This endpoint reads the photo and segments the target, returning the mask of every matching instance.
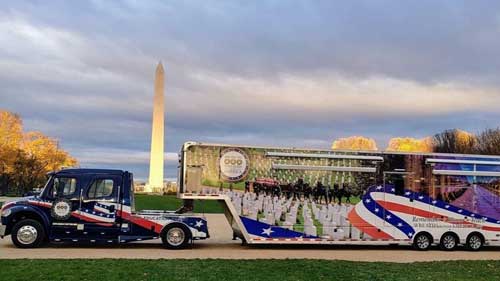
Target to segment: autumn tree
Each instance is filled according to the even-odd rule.
[[[436,134],[433,138],[433,151],[441,153],[452,153],[473,154],[477,152],[478,138],[474,135],[465,131],[456,129],[446,130],[440,133]]]
[[[22,120],[18,115],[5,111],[0,110],[0,194],[4,194],[10,192],[21,194],[34,188],[43,185],[46,173],[51,171],[58,170],[65,166],[68,167],[77,165],[77,161],[64,150],[59,148],[57,141],[39,132],[23,132]]]
[[[334,141],[332,145],[332,149],[337,150],[359,150],[376,151],[377,147],[376,143],[374,139],[361,136],[350,136],[352,137],[342,138],[338,139]]]
[[[12,176],[15,172],[16,160],[21,152],[20,147],[23,137],[22,126],[22,122],[19,116],[6,111],[0,111],[0,194],[5,194],[9,185],[12,183]]]
[[[389,142],[389,146],[385,149],[388,151],[413,152],[433,152],[433,147],[432,138],[428,138],[418,139],[407,137],[402,138],[398,137],[396,138],[392,138]]]
[[[497,129],[489,129],[484,131],[477,136],[477,145],[476,147],[477,153],[481,154],[490,155],[500,155],[500,128],[495,128]]]

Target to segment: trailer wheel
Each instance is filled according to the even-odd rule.
[[[416,250],[422,251],[426,251],[431,247],[432,243],[432,238],[429,234],[424,232],[425,233],[420,233],[415,236],[414,240],[413,245]]]
[[[45,239],[45,232],[43,227],[38,221],[30,219],[26,219],[18,222],[14,225],[12,230],[11,237],[13,243],[16,247],[21,248],[34,248],[38,247],[42,244]]]
[[[440,248],[443,250],[447,251],[451,251],[455,250],[458,245],[459,241],[457,235],[451,232],[448,232],[442,235],[440,242]]]
[[[484,239],[482,235],[478,233],[472,233],[467,237],[466,244],[466,248],[471,251],[478,251],[483,247],[484,243]]]
[[[162,232],[161,237],[164,247],[168,249],[181,249],[186,248],[191,238],[191,234],[188,228],[181,224],[173,224],[167,226]]]

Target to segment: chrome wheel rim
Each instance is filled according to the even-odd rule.
[[[429,247],[430,243],[429,239],[426,235],[422,235],[417,238],[417,246],[421,249],[425,249]]]
[[[30,225],[25,225],[20,228],[17,233],[17,239],[21,244],[25,245],[29,245],[35,242],[38,236],[38,232],[37,232],[36,228]]]
[[[168,230],[167,235],[167,240],[169,244],[173,246],[177,246],[181,245],[184,241],[185,237],[185,234],[183,230],[179,228],[175,227]]]
[[[455,237],[451,236],[452,235],[448,235],[443,238],[443,246],[447,249],[451,249],[455,247],[456,245],[456,241]]]
[[[470,248],[475,250],[479,249],[482,245],[482,239],[479,237],[475,235],[469,238],[469,246]]]

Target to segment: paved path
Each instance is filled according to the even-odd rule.
[[[426,252],[415,251],[408,247],[342,247],[280,246],[266,247],[242,246],[240,242],[231,240],[231,230],[223,215],[207,215],[208,222],[212,237],[205,241],[198,241],[189,249],[176,251],[163,249],[158,241],[135,243],[117,246],[97,247],[83,247],[52,245],[44,248],[24,250],[15,248],[11,243],[10,238],[0,240],[0,259],[9,258],[31,258],[35,259],[58,258],[68,259],[79,258],[120,258],[143,259],[183,259],[206,258],[241,259],[295,259],[299,258],[362,261],[408,262],[444,260],[500,260],[500,248],[487,248],[480,252],[469,252],[465,251],[445,252],[436,249]]]
[[[18,197],[4,197],[0,196],[0,202],[4,202],[11,201],[19,199]]]

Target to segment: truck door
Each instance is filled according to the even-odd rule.
[[[51,224],[51,238],[57,240],[73,239],[79,236],[75,226],[79,219],[72,217],[72,212],[78,210],[80,199],[79,194],[81,186],[81,182],[78,178],[70,176],[56,176],[51,179],[48,184],[48,192],[46,192],[44,199],[52,203],[52,206],[49,211],[52,223]]]
[[[117,220],[116,213],[119,208],[119,196],[122,185],[122,177],[114,175],[98,175],[93,177],[86,189],[82,190],[81,206],[79,212],[80,218],[83,222],[84,226],[83,234],[88,236],[88,240],[105,240],[109,242],[116,239],[119,234],[120,226]]]

